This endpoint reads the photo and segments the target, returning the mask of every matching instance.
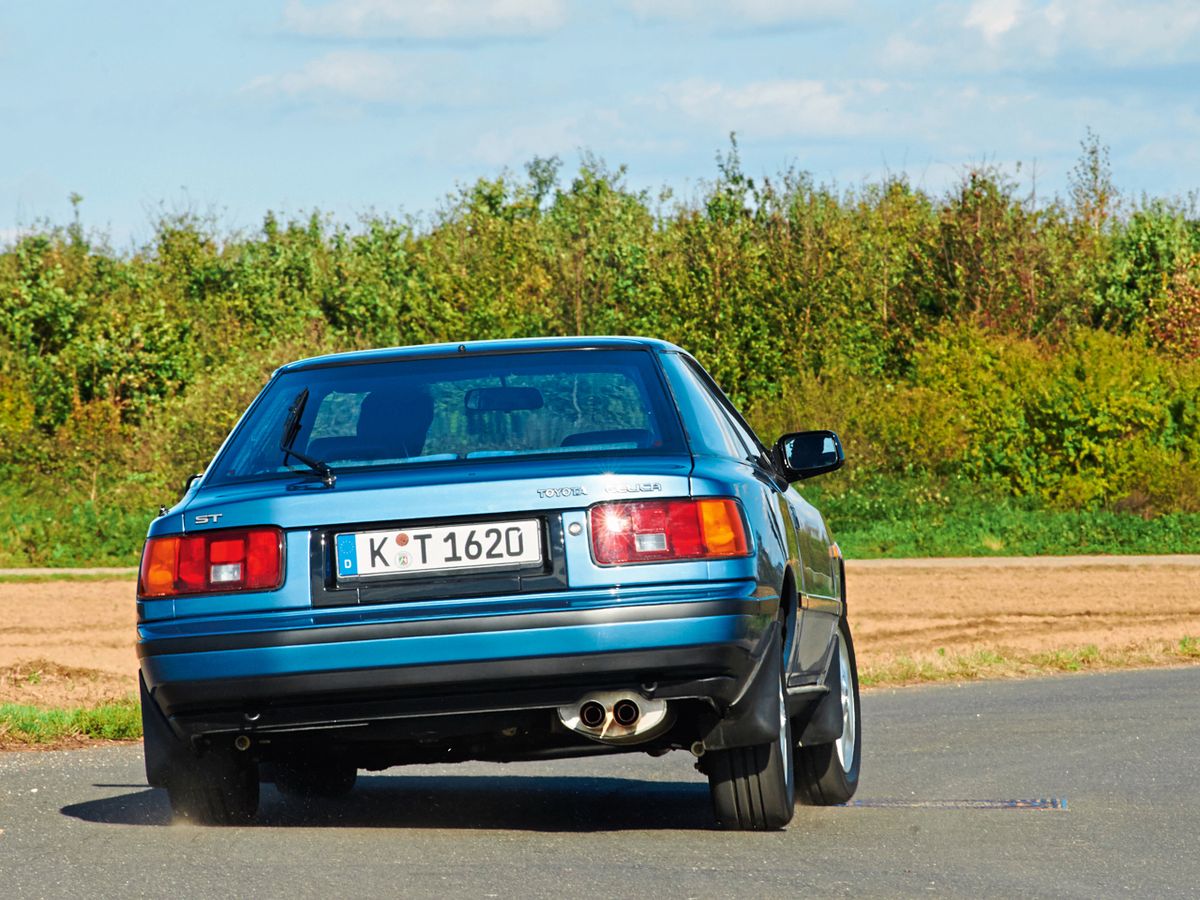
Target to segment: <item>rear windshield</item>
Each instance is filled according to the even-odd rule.
[[[302,409],[291,448],[338,471],[546,455],[680,453],[685,447],[674,408],[669,400],[650,352],[633,350],[580,350],[489,355],[464,355],[317,368],[284,373],[268,385],[215,464],[210,482],[219,483],[268,478],[313,471],[299,459],[280,450],[290,409],[301,399]]]

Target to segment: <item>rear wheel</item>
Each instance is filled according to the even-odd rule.
[[[259,781],[257,767],[253,762],[236,757],[230,752],[210,752],[204,756],[177,762],[167,777],[166,785],[172,809],[176,815],[203,824],[221,825],[243,823],[253,818],[257,811],[259,800]]]
[[[787,709],[783,675],[781,671],[778,677],[778,710],[780,725],[779,737],[774,741],[758,745],[710,752],[704,757],[715,814],[721,827],[731,830],[776,830],[784,828],[793,817],[795,800],[793,740]]]
[[[796,794],[799,802],[812,805],[835,805],[847,802],[852,798],[858,786],[861,757],[861,741],[859,689],[853,644],[848,624],[844,619],[838,625],[836,658],[830,669],[826,682],[830,690],[840,696],[842,715],[842,734],[835,742],[797,748],[795,753],[796,773]]]

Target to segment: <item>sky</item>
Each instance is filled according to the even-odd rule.
[[[1042,198],[1063,193],[1089,127],[1110,150],[1114,181],[1128,195],[1181,196],[1200,186],[1200,4],[1195,0],[963,0],[724,0],[123,0],[5,0],[0,6],[0,245],[48,220],[59,225],[72,220],[71,193],[83,196],[78,210],[84,226],[127,248],[148,240],[160,215],[188,212],[211,217],[225,231],[257,228],[268,210],[295,216],[318,210],[351,224],[372,213],[421,216],[434,212],[458,186],[522,169],[531,158],[558,155],[568,176],[586,151],[628,171],[628,185],[692,198],[717,172],[715,158],[736,131],[744,170],[757,178],[795,167],[845,189],[900,173],[931,193],[945,191],[973,165],[999,164]]]

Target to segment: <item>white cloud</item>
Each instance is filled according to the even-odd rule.
[[[644,19],[663,19],[707,22],[712,23],[734,21],[753,26],[778,25],[789,25],[829,21],[847,17],[857,4],[852,0],[626,0],[626,5],[638,17]]]
[[[28,233],[26,229],[16,227],[11,228],[0,228],[0,247],[6,247],[14,245],[18,242],[21,237]]]
[[[880,57],[883,62],[894,67],[917,70],[928,68],[937,58],[937,49],[905,34],[896,34],[889,37],[885,43]]]
[[[910,68],[948,66],[967,71],[1017,70],[1052,66],[1066,56],[1082,57],[1107,68],[1135,65],[1158,65],[1200,59],[1200,5],[1192,0],[1146,0],[1134,4],[1120,0],[976,0],[965,10],[952,4],[942,4],[928,14],[917,18],[905,29],[891,36],[885,45],[884,58],[889,64]]]
[[[457,140],[455,149],[437,148],[436,153],[450,155],[469,163],[481,163],[490,168],[519,166],[536,156],[545,157],[555,155],[565,157],[575,152],[606,145],[611,146],[624,144],[628,130],[620,114],[608,107],[579,108],[565,114],[539,117],[508,123],[499,128],[489,128],[471,139]]]
[[[1195,171],[1200,165],[1200,143],[1197,143],[1195,129],[1191,134],[1178,137],[1173,136],[1141,142],[1127,158],[1131,167],[1143,171],[1163,170],[1168,171]]]
[[[740,86],[729,86],[702,79],[693,79],[665,87],[661,92],[660,105],[679,111],[691,119],[755,137],[802,136],[843,136],[861,134],[874,129],[875,120],[854,108],[858,102],[883,93],[888,87],[881,82],[867,81],[832,88],[829,84],[816,80],[780,80],[755,82]]]
[[[307,62],[301,69],[281,74],[258,76],[241,89],[247,93],[310,101],[354,101],[366,103],[419,103],[426,98],[426,86],[422,78],[422,69],[382,53],[362,51],[335,51]]]
[[[1196,43],[1200,35],[1200,6],[1191,0],[1179,1],[1125,3],[1112,0],[1090,3],[1083,0],[1057,0],[1048,4],[1042,17],[1046,27],[1053,29],[1063,43],[1076,45],[1097,54],[1111,55],[1121,62],[1161,62],[1186,54],[1195,59]]]
[[[326,37],[367,38],[457,38],[506,37],[547,33],[561,26],[566,18],[564,0],[333,0],[320,4],[311,4],[302,0],[288,0],[284,13],[284,28],[301,34]]]
[[[978,29],[987,43],[993,44],[1004,34],[1012,29],[1018,22],[1024,6],[1023,0],[976,0],[969,9],[964,22],[965,27]]]
[[[469,158],[491,167],[511,166],[527,161],[535,156],[563,155],[585,146],[587,142],[582,133],[580,120],[574,116],[560,119],[524,125],[515,125],[499,130],[490,130],[480,135],[469,151]]]

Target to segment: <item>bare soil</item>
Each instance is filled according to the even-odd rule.
[[[0,582],[0,703],[18,703],[52,707],[86,706],[137,695],[137,662],[135,650],[135,590],[132,578],[98,581]]]
[[[1102,654],[1120,658],[1116,651],[1134,652],[1162,645],[1177,646],[1184,638],[1200,638],[1200,557],[1093,557],[1022,560],[911,560],[850,562],[847,567],[848,602],[860,665],[880,668],[895,657],[923,657],[942,651],[949,656],[988,650],[1004,656],[1023,657],[1038,653],[1094,647]]]
[[[848,601],[860,668],[879,670],[898,659],[966,654],[982,650],[1020,657],[1035,653],[1093,646],[1102,651],[1138,651],[1200,637],[1200,557],[1084,557],[1052,559],[850,561],[847,568]],[[135,608],[132,578],[96,581],[0,582],[0,702],[56,707],[85,706],[136,695]],[[1138,660],[1156,659],[1142,652]]]

